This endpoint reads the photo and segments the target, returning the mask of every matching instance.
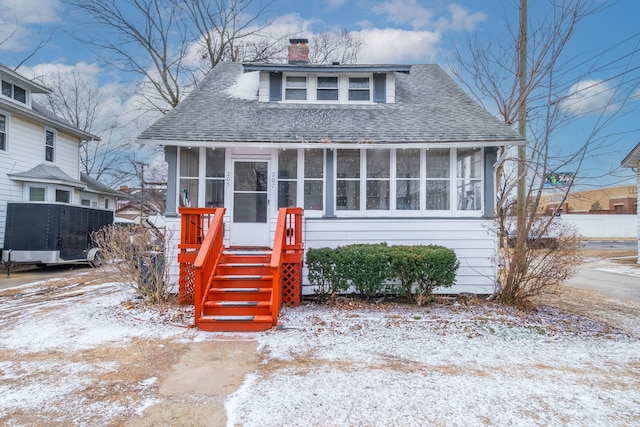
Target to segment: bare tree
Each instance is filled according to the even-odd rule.
[[[164,113],[177,106],[186,94],[220,61],[247,62],[263,62],[286,58],[287,39],[296,34],[276,33],[271,29],[270,8],[276,1],[237,0],[231,1],[219,0],[63,0],[82,14],[91,25],[91,34],[77,35],[84,41],[96,47],[101,53],[106,64],[143,77],[136,91],[144,97],[150,109]],[[346,31],[322,33],[313,38],[314,53],[313,59],[320,63],[338,61],[347,63],[354,62],[362,42],[357,36]]]
[[[571,275],[578,261],[575,232],[560,225],[556,215],[539,216],[539,207],[547,176],[551,173],[569,167],[575,171],[575,177],[586,177],[581,168],[588,156],[603,154],[611,142],[605,137],[606,129],[619,115],[638,86],[638,79],[624,78],[627,72],[636,70],[629,61],[638,53],[636,45],[629,53],[602,65],[602,52],[587,58],[567,57],[566,47],[584,19],[599,12],[603,4],[589,0],[550,0],[547,13],[541,20],[529,25],[530,30],[521,35],[522,24],[509,32],[511,36],[505,43],[497,42],[484,44],[471,37],[467,39],[468,60],[459,50],[456,58],[461,68],[452,70],[481,103],[492,102],[505,124],[527,123],[526,133],[529,143],[524,161],[515,157],[513,150],[505,146],[501,149],[497,166],[497,231],[501,241],[498,262],[499,269],[495,297],[505,303],[524,306],[529,304],[534,296],[553,289]],[[585,95],[585,86],[578,84],[603,67],[620,69],[615,86],[606,86],[609,91],[607,106],[591,111],[590,127],[581,145],[571,149],[556,141],[557,133],[577,118],[571,106],[577,95]],[[513,192],[525,176],[527,181],[519,207]],[[555,190],[563,203],[575,182]],[[551,236],[562,246],[535,244]],[[515,240],[508,237],[518,223]],[[595,88],[605,86],[602,82],[593,82]],[[517,163],[525,166],[519,173]]]

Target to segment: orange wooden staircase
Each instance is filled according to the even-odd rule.
[[[181,208],[182,224],[179,260],[180,264],[180,298],[183,303],[193,302],[195,311],[195,326],[206,331],[260,331],[269,329],[277,324],[279,311],[283,301],[289,304],[300,303],[300,285],[303,248],[301,240],[302,208],[280,208],[274,243],[272,250],[259,252],[246,250],[229,251],[224,248],[222,236],[224,209]]]

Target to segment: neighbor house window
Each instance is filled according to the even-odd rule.
[[[317,79],[317,100],[327,101],[336,101],[339,99],[338,88],[338,76],[329,77],[323,76],[319,76]]]
[[[323,206],[324,194],[323,190],[324,174],[324,150],[320,149],[304,149],[304,210],[323,210]]]
[[[56,197],[55,201],[57,202],[64,203],[70,203],[70,192],[65,190],[56,189]]]
[[[478,149],[458,149],[456,162],[457,180],[458,210],[480,210],[482,205],[482,151]]]
[[[81,206],[91,207],[91,200],[87,199],[81,199]]]
[[[390,210],[390,149],[365,150],[366,160],[366,210]]]
[[[7,116],[3,114],[0,114],[0,151],[6,151],[7,149]]]
[[[109,199],[105,199],[104,202],[104,209],[108,209],[110,208],[110,204]],[[94,202],[92,205],[95,207],[97,204]]]
[[[45,160],[52,162],[54,161],[55,139],[55,132],[52,130],[45,130]]]
[[[336,206],[337,210],[352,210],[356,211],[360,210],[360,150],[354,149],[345,149],[343,150],[337,150],[337,160],[336,171],[337,175],[336,188]]]
[[[180,206],[191,207],[198,207],[199,163],[199,148],[193,148],[181,147],[179,153],[179,200]]]
[[[420,210],[420,149],[406,149],[404,150],[397,150],[396,155],[396,209],[401,210]]]
[[[307,76],[286,76],[285,83],[285,100],[294,100],[298,101],[307,99]]]
[[[45,202],[45,197],[46,189],[43,187],[29,187],[29,201]]]
[[[349,101],[370,101],[370,77],[350,77],[348,85],[349,89],[348,96]]]
[[[278,208],[285,207],[293,207],[297,206],[297,169],[298,152],[294,149],[288,150],[278,150]]]
[[[27,99],[26,90],[23,88],[6,81],[2,81],[2,95],[7,97],[12,98],[22,103],[26,103]]]
[[[225,158],[225,150],[222,148],[213,149],[207,147],[206,152],[205,181],[205,201],[206,207],[224,207],[224,190]]]
[[[434,150],[427,150],[426,155],[426,210],[450,210],[450,170],[451,166],[450,161],[450,150],[446,149],[436,149]]]

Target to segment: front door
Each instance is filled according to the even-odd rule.
[[[230,246],[241,246],[266,247],[270,246],[269,237],[269,217],[268,212],[269,196],[268,192],[269,188],[269,161],[263,160],[233,159],[233,187],[230,235]]]

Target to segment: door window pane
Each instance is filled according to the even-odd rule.
[[[268,162],[241,162],[239,161],[234,163],[234,198],[233,217],[234,222],[257,223],[267,223],[267,216]]]
[[[268,166],[266,162],[235,162],[234,181],[234,191],[256,191],[267,192],[267,172]]]

